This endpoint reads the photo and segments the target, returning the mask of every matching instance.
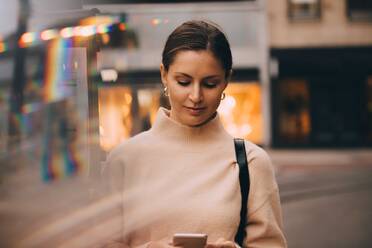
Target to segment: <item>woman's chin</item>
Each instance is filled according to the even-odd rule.
[[[183,124],[192,127],[197,127],[202,125],[206,123],[214,117],[215,116],[214,114],[210,116],[204,116],[206,115],[200,116],[188,116],[188,117]]]

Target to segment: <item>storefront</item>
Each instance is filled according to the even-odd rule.
[[[343,48],[271,49],[271,56],[272,65],[275,69],[271,76],[273,120],[272,125],[274,147],[363,147],[372,145],[372,47],[345,47]]]

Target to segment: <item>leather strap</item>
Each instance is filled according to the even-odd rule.
[[[239,166],[239,178],[242,203],[241,201],[240,221],[238,229],[235,238],[235,242],[239,244],[243,248],[243,242],[246,235],[246,228],[247,220],[247,206],[250,184],[249,172],[244,141],[245,140],[236,138],[235,137],[234,141],[236,157],[237,162]]]

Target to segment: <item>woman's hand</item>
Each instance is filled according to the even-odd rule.
[[[206,248],[235,248],[237,247],[234,242],[226,240],[223,238],[219,238],[216,242],[212,243],[208,243],[205,247]]]

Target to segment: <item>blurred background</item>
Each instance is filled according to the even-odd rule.
[[[224,126],[231,135],[245,138],[265,148],[273,160],[280,189],[286,235],[290,247],[372,247],[372,179],[372,45],[372,0],[280,0],[206,1],[44,0],[0,0],[0,247],[87,247],[98,246],[112,235],[109,228],[116,223],[111,211],[117,199],[106,194],[109,183],[102,178],[101,171],[108,152],[122,141],[151,127],[159,106],[170,106],[162,92],[159,70],[162,49],[168,35],[177,26],[188,19],[207,19],[216,22],[223,28],[230,40],[234,62],[234,73],[219,110]]]

